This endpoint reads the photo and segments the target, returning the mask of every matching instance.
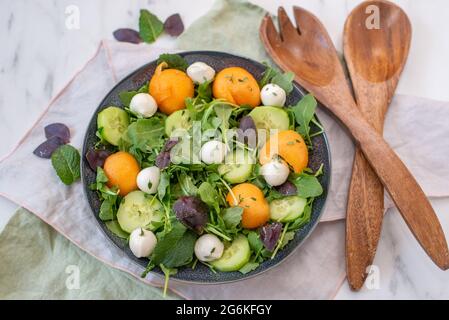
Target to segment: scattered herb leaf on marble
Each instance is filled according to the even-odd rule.
[[[145,9],[140,10],[139,25],[139,33],[140,37],[144,42],[148,43],[152,43],[162,34],[164,26],[157,16],[153,14],[149,11]]]
[[[113,32],[113,35],[116,40],[122,42],[126,42],[130,43],[137,44],[141,43],[142,41],[139,34],[136,30],[128,28],[120,28]]]
[[[59,137],[55,136],[48,139],[37,147],[33,152],[38,157],[46,159],[50,159],[55,150],[61,146],[64,145],[64,141]]]
[[[80,155],[77,149],[70,145],[63,145],[54,151],[51,157],[51,161],[54,168],[57,174],[63,183],[67,185],[71,184],[80,178]]]
[[[174,36],[179,36],[184,30],[184,25],[182,20],[179,14],[177,12],[176,14],[170,15],[166,20],[164,23],[164,29],[169,35]]]
[[[49,139],[53,137],[58,137],[63,140],[64,144],[66,144],[70,142],[70,131],[68,127],[64,124],[60,123],[54,123],[47,125],[44,129],[45,135],[47,139]]]

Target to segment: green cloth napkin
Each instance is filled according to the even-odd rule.
[[[30,212],[20,208],[11,219],[0,236],[0,299],[141,299],[162,299],[162,291],[137,280],[125,272],[107,266],[80,249]],[[175,298],[169,294],[168,299]]]
[[[104,264],[80,249],[25,209],[19,209],[5,228],[0,237],[0,299],[158,299],[162,299],[162,291],[138,281],[126,273],[115,269]],[[241,0],[217,0],[210,12],[198,20],[178,38],[178,47],[184,50],[212,50],[229,52],[249,57],[259,61],[270,61],[259,40],[258,27],[262,18],[266,12],[261,8]],[[66,282],[72,283],[75,268],[79,268],[79,289],[67,289]]]
[[[259,26],[262,19],[267,12],[262,8],[243,0],[218,0],[207,14],[197,20],[178,38],[177,47],[183,50],[208,50],[229,52],[237,55],[251,58],[257,61],[262,61],[271,62],[260,40],[259,33]]]

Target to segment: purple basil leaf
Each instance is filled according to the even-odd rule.
[[[168,140],[167,140],[164,146],[161,151],[156,158],[155,163],[158,168],[163,169],[169,166],[169,165],[171,161],[170,154],[170,150],[180,141],[176,138],[172,138]]]
[[[98,166],[102,168],[107,157],[112,154],[112,151],[106,150],[105,149],[101,150],[90,149],[86,154],[86,158],[91,169],[95,171],[96,171]]]
[[[142,41],[139,34],[136,30],[128,28],[121,28],[113,32],[113,35],[116,40],[122,42],[126,42],[135,44],[139,44]]]
[[[57,137],[61,138],[63,140],[64,144],[66,144],[70,142],[70,130],[65,124],[59,123],[48,124],[44,129],[46,138],[49,139],[56,136]]]
[[[38,146],[33,152],[35,155],[41,158],[50,159],[53,152],[60,146],[65,144],[63,140],[59,137],[55,136],[53,136]]]
[[[169,166],[169,165],[171,161],[170,156],[170,152],[164,152],[166,151],[159,153],[157,157],[156,158],[155,163],[158,168],[163,169]]]
[[[291,182],[290,181],[286,181],[286,182],[279,186],[276,186],[275,189],[280,193],[283,195],[287,196],[296,195],[297,193],[297,189],[295,185]]]
[[[247,131],[245,130],[251,129],[256,130],[256,127],[254,121],[251,116],[245,116],[241,118],[239,124],[239,128],[243,131]]]
[[[208,209],[207,205],[198,198],[194,196],[182,196],[174,203],[173,208],[174,211],[178,220],[186,226],[191,229],[195,231],[196,233],[201,234],[208,220]]]
[[[179,141],[177,138],[169,138],[171,139],[167,140],[162,150],[162,151],[167,152],[171,150]]]
[[[174,14],[170,16],[169,16],[164,23],[164,29],[169,35],[174,36],[179,36],[184,30],[184,25],[182,20],[179,14]]]
[[[239,141],[243,143],[248,144],[249,147],[252,148],[256,147],[257,143],[257,133],[256,126],[251,116],[245,116],[240,119],[239,125],[238,136]]]
[[[278,222],[273,222],[275,223],[268,224],[262,227],[259,232],[260,234],[260,238],[265,247],[268,251],[273,251],[275,248],[282,232],[282,224]]]

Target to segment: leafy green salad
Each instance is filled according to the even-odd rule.
[[[315,117],[316,101],[312,95],[306,95],[295,105],[285,106],[288,96],[293,90],[293,74],[281,73],[267,65],[258,82],[252,73],[238,66],[217,70],[200,61],[189,64],[179,55],[164,54],[159,57],[156,69],[147,83],[138,90],[120,92],[121,106],[106,106],[97,115],[97,144],[85,154],[91,168],[96,171],[96,182],[90,187],[97,192],[101,202],[99,217],[113,234],[127,242],[132,253],[138,258],[149,259],[144,276],[155,267],[160,267],[167,279],[181,267],[194,269],[201,262],[213,272],[228,272],[237,271],[245,274],[257,269],[265,260],[273,259],[295,236],[295,232],[310,221],[314,199],[324,193],[318,178],[322,173],[323,165],[315,173],[308,167],[309,152],[313,147],[311,138],[322,133],[323,129]]]

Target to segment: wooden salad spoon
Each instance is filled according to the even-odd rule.
[[[364,117],[376,131],[382,134],[385,115],[394,93],[408,56],[411,39],[411,25],[409,19],[402,9],[388,1],[376,0],[364,2],[355,8],[348,17],[345,24],[343,42],[345,60],[347,64],[357,105]],[[367,269],[373,262],[380,234],[384,210],[384,197],[383,186],[362,153],[357,146],[355,153],[351,181],[349,190],[346,223],[346,265],[348,281],[351,288],[357,291],[361,288],[367,276]],[[373,14],[378,16],[379,26],[371,25],[369,29],[366,24],[368,17]]]
[[[449,252],[444,233],[436,215],[431,205],[421,188],[401,160],[382,137],[363,116],[361,112],[357,107],[346,80],[343,69],[334,46],[326,30],[319,20],[311,13],[300,7],[294,7],[294,15],[297,27],[292,24],[284,9],[280,6],[278,13],[280,32],[278,33],[271,18],[268,14],[263,18],[260,28],[261,39],[267,51],[276,63],[285,71],[292,71],[295,75],[295,80],[303,87],[311,93],[346,126],[380,180],[387,190],[408,226],[420,244],[436,265],[445,270],[449,268]]]

